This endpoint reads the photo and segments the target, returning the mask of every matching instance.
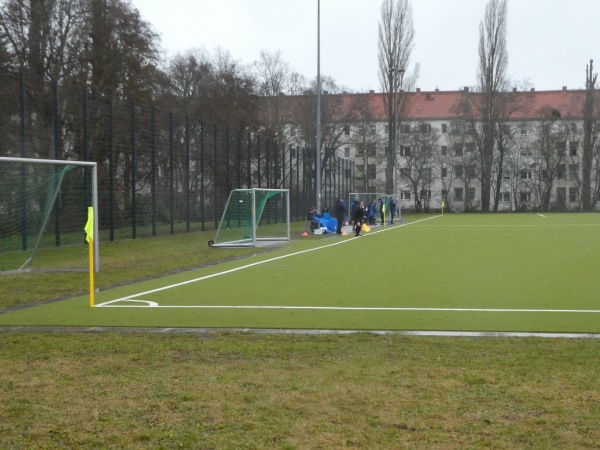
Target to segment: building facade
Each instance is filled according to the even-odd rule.
[[[447,211],[481,211],[482,199],[483,155],[486,150],[481,137],[483,125],[471,106],[481,100],[481,94],[471,92],[466,88],[460,91],[400,92],[400,112],[395,120],[388,115],[387,95],[373,92],[366,94],[341,94],[335,101],[339,108],[324,126],[325,132],[340,135],[334,151],[336,156],[354,161],[353,185],[356,192],[385,192],[386,149],[390,144],[390,127],[397,126],[395,144],[397,159],[394,172],[393,193],[403,209],[421,211],[440,210],[443,202]],[[489,154],[491,165],[489,177],[490,211],[580,211],[582,207],[585,91],[563,89],[555,91],[531,91],[505,93],[504,115],[496,119],[493,149]],[[593,133],[590,140],[592,146],[591,195],[594,203],[600,202],[600,150]]]

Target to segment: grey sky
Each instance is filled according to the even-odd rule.
[[[133,5],[161,36],[166,56],[184,52],[194,47],[203,48],[210,52],[219,47],[230,52],[233,59],[247,65],[258,59],[260,50],[281,51],[283,59],[296,71],[311,79],[317,76],[317,0],[131,0]],[[509,58],[508,75],[520,87],[524,81],[538,90],[557,90],[565,86],[571,89],[584,87],[586,66],[591,58],[595,60],[595,73],[600,67],[600,40],[596,31],[600,18],[600,0],[509,0],[507,39]],[[411,64],[420,63],[420,76],[416,86],[424,90],[453,90],[475,85],[478,65],[479,25],[484,15],[487,0],[412,0],[415,40]],[[333,77],[337,83],[354,91],[381,90],[378,78],[377,47],[381,0],[321,0],[321,74]]]

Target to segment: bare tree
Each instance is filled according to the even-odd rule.
[[[350,112],[349,121],[344,132],[350,136],[348,142],[351,143],[356,150],[356,155],[355,159],[362,168],[362,192],[368,192],[373,191],[377,192],[382,188],[375,187],[372,191],[369,186],[369,177],[376,175],[376,168],[383,162],[384,158],[383,143],[379,133],[377,133],[377,120],[372,109],[371,94],[360,94],[353,97],[349,106]],[[375,167],[375,170],[369,170],[369,167]]]
[[[403,74],[408,68],[413,47],[414,33],[412,14],[412,7],[409,0],[383,0],[381,7],[381,20],[379,26],[378,53],[379,69],[379,76],[383,92],[385,93],[384,100],[388,118],[388,127],[390,131],[388,135],[389,143],[386,150],[385,185],[386,192],[394,192],[394,173],[396,165],[397,153],[396,143],[397,123],[401,122],[400,118],[402,111],[406,110],[406,105],[408,96],[396,94],[401,90],[403,79]],[[418,68],[416,68],[412,76],[408,77],[409,84],[415,80],[418,75]]]
[[[551,207],[550,201],[552,190],[558,181],[566,179],[566,144],[568,137],[568,127],[561,120],[561,113],[556,109],[542,111],[542,116],[535,129],[535,136],[532,144],[533,156],[533,166],[535,170],[536,201],[541,211],[549,211]],[[556,207],[562,210],[566,209],[566,200],[564,196],[558,195]]]
[[[591,181],[592,167],[594,148],[597,137],[599,126],[599,114],[596,96],[595,95],[595,86],[598,75],[593,73],[593,60],[590,60],[590,64],[586,68],[586,95],[584,107],[584,124],[583,122],[584,134],[582,168],[582,207],[584,211],[589,211],[593,210],[594,206],[592,195]]]
[[[439,167],[433,163],[440,158],[435,157],[439,149],[439,132],[431,127],[428,123],[420,122],[408,132],[402,134],[402,146],[400,150],[401,168],[402,175],[400,181],[400,186],[407,189],[412,192],[413,199],[416,212],[428,211],[431,198],[431,187],[434,179],[439,179],[440,173],[438,173]]]
[[[480,25],[479,58],[479,88],[482,95],[478,97],[479,101],[476,107],[476,116],[480,125],[472,126],[479,153],[481,176],[481,211],[489,211],[490,203],[493,167],[495,145],[498,139],[498,126],[505,111],[505,106],[502,91],[506,90],[506,80],[505,76],[508,60],[506,45],[506,38],[507,0],[489,0],[487,4],[484,19]],[[498,171],[502,172],[502,167],[498,166]]]
[[[164,105],[180,111],[185,115],[193,115],[202,118],[202,111],[208,109],[207,100],[210,95],[211,88],[215,83],[215,71],[207,54],[201,49],[192,49],[183,54],[178,54],[170,60],[166,68],[166,75],[169,81],[169,85],[165,92]]]

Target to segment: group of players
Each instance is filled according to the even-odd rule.
[[[385,226],[386,207],[386,203],[384,199],[378,197],[378,205],[373,199],[366,208],[364,202],[355,197],[351,202],[350,209],[350,219],[352,220],[353,228],[355,232],[355,236],[359,236],[364,224],[375,225],[377,212],[379,212],[381,220],[381,224]],[[341,228],[346,219],[347,210],[342,198],[338,197],[335,204],[334,213],[337,220],[337,234],[342,234]],[[393,198],[389,198],[387,205],[387,212],[390,219],[390,224],[393,224],[394,217],[396,212],[396,205]],[[307,220],[312,220],[316,222],[320,216],[316,213],[315,208],[311,208],[307,216]]]

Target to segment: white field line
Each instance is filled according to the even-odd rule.
[[[141,296],[177,287],[224,275],[278,260],[298,255],[331,247],[355,241],[355,238],[347,238],[349,239],[340,240],[334,243],[325,245],[318,247],[272,258],[243,266],[209,275],[170,285],[128,296],[102,303],[96,304],[95,307],[105,307],[117,302],[130,300]],[[388,231],[402,227],[440,217],[442,215],[438,215],[413,222],[401,224],[397,226],[388,227],[380,230],[373,231],[362,236],[363,238],[372,235]]]
[[[306,306],[248,305],[244,306],[240,305],[212,305],[162,306],[155,302],[143,300],[131,300],[127,299],[126,301],[138,303],[145,303],[147,308],[190,308],[213,309],[260,309],[283,310],[324,310],[347,311],[414,311],[445,312],[502,312],[511,313],[515,312],[520,313],[526,312],[533,313],[600,313],[600,310],[570,310],[548,309],[532,309],[478,308],[433,308],[411,307],[350,307],[316,306]],[[115,305],[108,302],[102,307],[129,308],[139,308],[139,305]]]
[[[452,227],[472,227],[476,228],[491,227],[495,228],[502,227],[520,227],[543,228],[552,227],[559,228],[582,227],[600,227],[600,224],[588,223],[581,224],[447,224],[439,225],[431,224],[421,225],[424,227],[443,227],[447,228]]]
[[[543,218],[547,217],[546,216],[540,213],[537,214],[537,215]]]

